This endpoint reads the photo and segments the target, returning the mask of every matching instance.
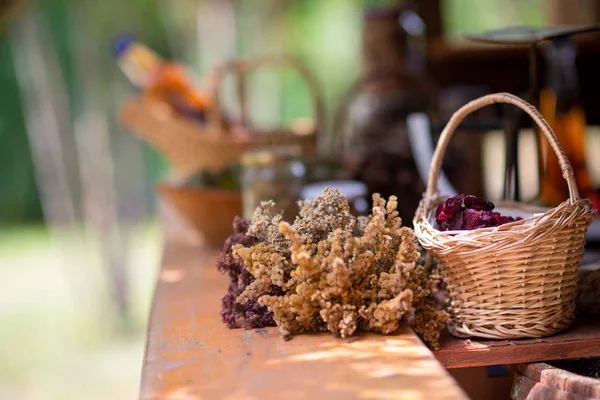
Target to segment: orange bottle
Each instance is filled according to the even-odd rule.
[[[166,102],[177,110],[189,115],[202,118],[210,103],[209,97],[196,88],[185,68],[178,64],[166,61],[157,54],[142,44],[135,41],[130,36],[121,36],[114,42],[114,52],[121,69],[133,84],[142,90],[145,96]]]
[[[581,195],[588,197],[597,202],[595,193],[585,159],[585,143],[586,123],[585,114],[578,96],[578,84],[575,63],[575,50],[573,44],[567,40],[557,40],[549,44],[547,56],[548,66],[547,85],[541,90],[540,105],[540,111],[554,131],[566,154],[574,170],[575,179]],[[542,167],[540,185],[540,194],[543,205],[553,207],[568,199],[569,192],[556,156],[545,138],[539,138],[538,143],[538,154],[540,158]]]

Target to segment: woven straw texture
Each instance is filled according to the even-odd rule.
[[[253,61],[234,60],[216,68],[209,74],[213,105],[208,111],[206,124],[197,123],[175,115],[163,106],[155,102],[133,99],[126,101],[121,110],[121,119],[124,126],[135,135],[146,142],[165,157],[178,175],[184,177],[192,175],[201,169],[220,170],[237,161],[242,153],[248,150],[261,149],[277,146],[297,146],[305,156],[315,153],[318,132],[323,128],[324,107],[322,94],[315,78],[308,68],[293,58],[284,57],[254,59]],[[237,92],[242,126],[250,127],[246,85],[248,73],[263,66],[291,67],[297,70],[303,78],[311,94],[314,108],[315,124],[309,132],[298,133],[290,128],[280,128],[271,130],[239,129],[234,132],[228,127],[220,108],[220,87],[227,74],[234,74],[238,83]]]
[[[573,170],[551,128],[533,106],[516,96],[506,93],[486,95],[469,103],[455,113],[442,133],[432,160],[427,189],[413,220],[418,241],[438,260],[439,269],[448,291],[449,300],[448,308],[451,318],[448,330],[457,337],[480,337],[500,339],[549,336],[567,328],[573,323],[578,280],[578,268],[584,249],[586,230],[596,214],[587,199],[580,199],[573,175]],[[537,209],[517,203],[506,203],[499,206],[523,212],[533,212],[532,217],[493,228],[486,228],[469,231],[438,231],[432,224],[432,215],[436,207],[446,199],[438,195],[437,183],[442,160],[449,141],[458,124],[470,113],[492,103],[511,103],[527,112],[536,123],[556,154],[569,188],[570,198],[553,209]]]

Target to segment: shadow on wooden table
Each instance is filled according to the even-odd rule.
[[[408,326],[404,326],[396,334],[387,336],[371,333],[364,333],[349,339],[336,338],[330,334],[302,334],[287,342],[281,339],[276,328],[253,330],[228,330],[219,316],[221,298],[226,291],[227,281],[215,268],[215,254],[202,248],[167,243],[150,321],[141,385],[141,398],[146,399],[330,399],[465,399],[465,395],[431,353]]]

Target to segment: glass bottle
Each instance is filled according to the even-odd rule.
[[[209,96],[198,89],[185,68],[181,65],[165,60],[151,49],[129,36],[120,36],[114,42],[114,55],[120,68],[134,86],[142,90],[146,97],[165,102],[181,113],[204,121],[206,109],[210,106]]]
[[[546,54],[547,58],[547,83],[541,91],[540,98],[540,112],[555,132],[556,136],[573,168],[577,185],[582,196],[593,196],[593,188],[585,157],[585,140],[586,122],[585,115],[579,96],[579,86],[575,62],[576,54],[573,43],[568,39],[552,41],[548,46]],[[540,194],[543,205],[552,207],[557,205],[569,198],[569,192],[556,156],[545,137],[538,140],[538,154],[540,158],[542,167],[540,185]]]
[[[350,109],[350,130],[343,133],[343,156],[353,179],[365,183],[368,188],[369,195],[376,192],[387,198],[392,195],[398,196],[398,211],[405,224],[409,226],[425,188],[414,161],[407,133],[406,117],[412,113],[428,113],[432,103],[431,89],[432,85],[426,71],[425,36],[425,24],[410,7],[372,9],[367,11],[364,18],[363,36],[362,78],[357,87],[360,91]]]

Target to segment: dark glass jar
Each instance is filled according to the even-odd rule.
[[[342,153],[353,179],[364,182],[368,186],[369,197],[376,192],[385,197],[396,195],[398,199],[398,211],[405,224],[410,225],[425,187],[420,177],[412,155],[408,137],[406,119],[412,113],[432,114],[433,86],[427,76],[425,65],[425,42],[423,21],[409,8],[379,8],[365,12],[363,32],[363,76],[348,97],[351,103],[347,104],[347,117],[337,118],[336,134],[342,136]],[[340,119],[347,119],[348,130],[341,126]]]

